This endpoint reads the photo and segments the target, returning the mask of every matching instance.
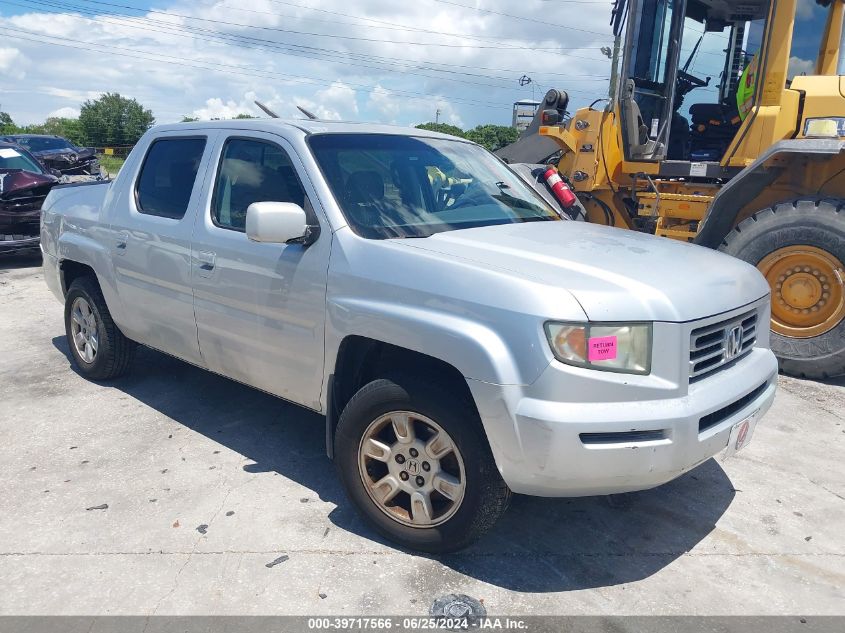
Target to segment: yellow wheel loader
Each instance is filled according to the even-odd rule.
[[[580,199],[588,221],[649,232],[718,249],[754,264],[769,281],[772,293],[771,343],[784,373],[820,379],[845,373],[845,61],[844,0],[742,0],[616,0],[612,20],[617,41],[610,98],[605,108],[581,108],[564,124],[568,99],[565,92],[552,90],[546,96],[532,126],[520,141],[499,153],[510,162],[537,162],[556,151],[551,161]],[[820,19],[795,41],[806,49],[809,38],[816,38],[809,61],[795,55],[793,38],[796,28],[810,13]],[[708,65],[708,77],[695,70]],[[654,265],[671,267],[670,260]]]

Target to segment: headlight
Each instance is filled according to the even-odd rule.
[[[831,117],[827,118],[811,118],[806,120],[804,128],[804,137],[810,137],[835,138],[845,136],[845,118],[837,117]]]
[[[651,372],[652,327],[649,323],[626,324],[603,324],[546,322],[545,327],[546,333],[555,357],[561,362],[580,367],[607,371],[647,375]]]

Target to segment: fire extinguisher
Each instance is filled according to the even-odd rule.
[[[577,200],[576,196],[563,180],[557,170],[553,167],[550,167],[544,172],[543,177],[547,186],[551,189],[555,197],[563,208],[569,208],[575,204]]]

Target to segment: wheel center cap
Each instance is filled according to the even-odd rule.
[[[420,462],[414,459],[410,459],[405,462],[404,466],[404,470],[411,475],[418,475],[421,471],[421,467]]]
[[[805,309],[817,304],[822,295],[822,288],[818,281],[813,275],[806,273],[798,273],[787,279],[782,288],[781,295],[792,308]]]

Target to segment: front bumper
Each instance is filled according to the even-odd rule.
[[[101,173],[99,158],[93,157],[79,160],[78,162],[72,163],[66,161],[54,159],[48,159],[45,162],[49,168],[56,169],[64,175],[91,175],[95,176]]]
[[[7,234],[0,232],[0,254],[12,254],[18,252],[38,249],[40,242],[40,235],[11,234]]]
[[[769,348],[756,348],[739,362],[690,386],[684,395],[669,398],[617,400],[605,381],[601,388],[608,396],[587,402],[564,402],[548,399],[558,385],[569,377],[571,369],[554,362],[532,386],[503,386],[469,380],[469,385],[479,409],[496,462],[505,481],[514,492],[540,496],[581,496],[620,493],[651,488],[670,481],[724,450],[734,425],[755,412],[757,420],[768,410],[774,398],[778,363]],[[627,392],[634,377],[611,376]]]

